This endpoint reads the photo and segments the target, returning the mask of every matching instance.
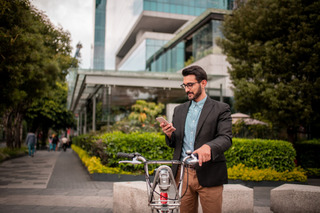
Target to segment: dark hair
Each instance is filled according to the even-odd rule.
[[[193,66],[188,67],[184,69],[183,68],[182,74],[184,77],[190,75],[195,75],[197,81],[200,82],[203,80],[207,80],[207,75],[205,71],[204,71],[202,67],[195,65]]]

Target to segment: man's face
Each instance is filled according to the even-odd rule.
[[[202,94],[202,82],[199,83],[196,79],[195,75],[189,75],[184,77],[183,84],[187,86],[185,86],[185,91],[187,95],[189,100],[199,101],[199,98]]]

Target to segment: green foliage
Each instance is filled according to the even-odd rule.
[[[234,166],[230,168],[228,168],[228,178],[231,179],[238,179],[246,181],[277,181],[294,182],[292,181],[306,182],[307,178],[303,169],[297,167],[292,170],[293,171],[287,171],[279,172],[271,168],[260,169],[256,168],[247,167],[243,164],[234,165]]]
[[[188,60],[184,63],[185,68],[186,67],[193,63],[195,60],[193,56],[190,56]]]
[[[308,177],[315,177],[320,178],[320,168],[304,168],[304,169],[306,172]]]
[[[90,174],[95,173],[100,173],[119,174],[133,174],[122,170],[119,168],[113,168],[105,166],[101,163],[100,159],[94,156],[93,157],[89,156],[87,152],[79,147],[75,145],[72,145],[71,147],[78,155],[82,162],[87,168],[87,169]]]
[[[118,152],[125,152],[130,153],[137,152],[143,155],[146,159],[151,160],[172,160],[173,150],[167,146],[165,142],[164,135],[160,133],[151,133],[147,132],[143,133],[135,132],[130,134],[126,134],[121,132],[114,132],[110,133],[106,133],[98,136],[90,135],[85,135],[73,138],[73,143],[85,150],[93,156],[97,153],[93,151],[95,146],[94,144],[101,140],[103,144],[100,150],[104,150],[104,156],[98,156],[106,160],[107,160],[106,166],[111,167],[120,167],[126,171],[143,171],[143,165],[134,166],[129,164],[123,164],[119,165],[118,162],[120,159],[116,156]],[[150,166],[150,171],[156,167],[154,166]]]
[[[67,84],[65,83],[56,82],[56,86],[55,89],[51,90],[40,99],[34,101],[31,106],[27,111],[26,118],[28,121],[28,123],[37,128],[42,128],[42,130],[51,128],[57,131],[61,129],[66,129],[66,128],[75,126],[74,116],[71,112],[67,110]]]
[[[25,154],[29,152],[28,151],[27,147],[24,146],[20,148],[10,149],[6,147],[2,148],[0,148],[0,162],[1,162],[8,159],[17,157],[25,155]]]
[[[0,91],[1,99],[6,106],[18,105],[22,100],[26,105],[26,100],[31,100],[38,97],[47,92],[50,86],[54,86],[57,79],[64,79],[66,74],[65,71],[68,67],[71,61],[70,34],[60,29],[56,29],[50,22],[45,15],[33,8],[28,0],[15,0],[11,1],[1,1],[0,26],[0,43],[1,61],[0,65],[1,75]]]
[[[61,28],[57,28],[53,26],[45,15],[37,10],[31,5],[29,0],[14,0],[10,1],[0,1],[0,94],[1,103],[0,108],[0,115],[3,116],[4,126],[7,130],[6,140],[9,147],[20,147],[21,143],[19,135],[22,121],[27,109],[36,101],[42,98],[51,90],[55,87],[57,81],[64,81],[67,73],[67,69],[70,65],[72,60],[70,41],[70,34]]]
[[[272,125],[263,125],[259,124],[253,125],[246,125],[245,122],[241,121],[239,123],[239,121],[234,124],[232,124],[232,131],[233,137],[242,138],[252,138],[271,139],[275,138],[275,134],[272,128]]]
[[[225,152],[227,163],[228,169],[241,163],[248,167],[254,168],[263,169],[271,168],[279,172],[283,172],[287,170],[292,171],[295,166],[294,162],[296,153],[291,143],[285,141],[275,140],[251,139],[247,139],[233,138],[233,144],[231,148]]]
[[[111,131],[121,131],[127,133],[138,131],[143,132],[158,132],[160,129],[159,123],[156,121],[156,117],[160,116],[165,117],[165,116],[161,114],[165,106],[161,103],[147,102],[143,100],[137,100],[135,104],[131,107],[132,111],[129,116],[123,119],[112,126]]]
[[[291,127],[295,128],[301,125],[305,127],[318,124],[320,119],[320,94],[320,33],[319,29],[320,22],[319,15],[320,5],[319,1],[289,0],[267,0],[261,1],[249,0],[244,3],[238,2],[239,7],[230,15],[225,16],[222,30],[225,37],[218,42],[226,55],[231,67],[229,71],[231,80],[234,87],[235,106],[237,110],[251,114],[259,112],[266,118],[279,127]],[[315,130],[313,134],[319,134]]]
[[[225,153],[227,160],[229,179],[237,179],[255,181],[260,181],[264,180],[273,181],[296,181],[305,182],[306,178],[305,171],[300,168],[294,168],[293,160],[295,153],[290,143],[283,141],[276,141],[256,139],[257,140],[234,139],[232,148]],[[164,141],[164,135],[157,133],[135,133],[127,134],[120,132],[114,132],[100,135],[84,135],[73,138],[73,142],[88,155],[83,161],[93,165],[91,168],[95,168],[93,172],[102,173],[112,173],[116,171],[122,172],[127,172],[127,174],[143,174],[143,165],[119,164],[120,159],[115,156],[119,152],[125,152],[129,153],[138,152],[144,156],[149,160],[168,160],[172,159],[173,150],[168,147]],[[103,166],[99,157],[97,157],[97,152],[104,153],[104,159],[108,160]],[[152,171],[157,166],[150,166],[148,171]],[[96,143],[100,144],[98,149]]]
[[[320,160],[319,156],[320,150],[320,139],[315,139],[311,140],[297,142],[295,145],[295,148],[297,152],[297,160],[299,165],[304,168],[320,168]]]

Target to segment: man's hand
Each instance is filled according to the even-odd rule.
[[[164,122],[160,124],[160,128],[161,127],[163,132],[171,139],[171,137],[172,133],[177,129],[173,127],[172,123],[166,124]]]
[[[206,162],[211,160],[211,147],[209,145],[205,144],[198,149],[193,152],[193,153],[197,153],[198,155],[199,162],[199,166],[202,166],[202,163]]]

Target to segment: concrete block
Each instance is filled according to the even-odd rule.
[[[113,185],[113,213],[128,213],[128,212],[132,213],[151,212],[151,208],[148,205],[148,197],[147,193],[146,182],[142,181],[135,181],[131,182],[115,182]]]
[[[222,212],[227,213],[248,213],[253,212],[254,204],[254,200],[253,189],[250,188],[239,184],[228,184],[224,185],[223,195]]]
[[[148,206],[147,199],[147,190],[145,181],[136,181],[132,182],[115,182],[113,186],[113,213],[125,213],[129,212],[133,213],[138,212],[151,212],[151,208]],[[253,189],[247,187],[239,184],[228,184],[224,185],[223,196],[223,201],[222,212],[227,213],[248,213],[253,212],[254,199],[253,196]],[[199,205],[199,213],[202,213],[201,205]]]
[[[272,211],[277,213],[288,212],[296,213],[301,212],[308,213],[306,212],[311,212],[315,213],[316,212],[320,213],[320,208],[319,204],[320,200],[320,187],[318,186],[303,185],[297,184],[285,184],[271,190],[270,195],[270,207]]]

